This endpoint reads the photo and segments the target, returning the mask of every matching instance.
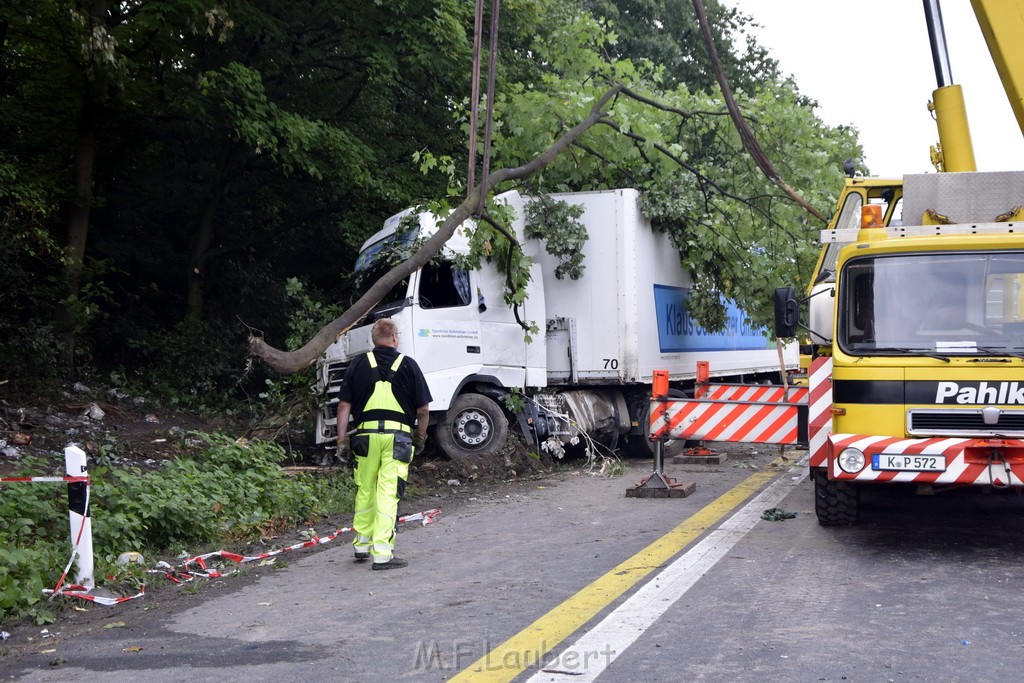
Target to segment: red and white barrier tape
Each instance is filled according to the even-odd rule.
[[[64,585],[65,580],[78,554],[77,549],[83,538],[87,523],[89,495],[91,482],[88,476],[66,476],[62,477],[0,477],[0,483],[42,482],[85,483],[85,506],[77,533],[71,528],[75,538],[72,543],[72,554],[54,589],[43,589],[43,595],[49,595],[50,600],[57,596],[77,598],[108,606],[119,604],[145,595],[145,584],[136,595],[119,597],[107,597],[92,594],[89,586],[74,584]],[[218,556],[239,564],[264,559],[290,551],[322,545],[333,540],[342,534],[353,531],[353,527],[344,527],[325,537],[315,536],[307,541],[255,556],[246,556],[221,550],[189,558],[183,562],[182,571],[176,575],[166,562],[158,562],[158,568],[147,573],[163,573],[170,580],[176,583],[190,580],[196,576],[208,578],[218,578],[226,575],[219,570],[207,567],[206,560]],[[399,517],[397,523],[421,521],[424,526],[432,522],[442,511],[438,508]],[[201,571],[189,571],[189,565],[197,565]],[[89,543],[89,561],[91,573],[91,537]]]
[[[63,590],[64,581],[78,555],[77,549],[85,531],[87,516],[83,515],[81,518],[79,529],[72,543],[72,552],[68,562],[57,583],[52,590],[44,590],[43,593],[50,595],[50,601],[57,595],[67,595],[69,591],[77,593],[83,591],[88,592],[89,588],[85,586],[76,585],[68,586]],[[88,510],[88,506],[90,497],[90,487],[86,485],[85,492],[85,510]]]
[[[115,597],[115,598],[96,595],[92,594],[87,587],[75,584],[70,584],[58,590],[43,589],[43,594],[51,594],[51,598],[58,595],[65,597],[77,598],[92,602],[106,606],[110,606],[122,603],[137,598],[142,597],[145,593],[145,585],[141,586],[140,590],[137,594],[130,596]]]
[[[79,549],[86,534],[88,518],[88,507],[91,482],[89,476],[68,476],[0,477],[0,483],[50,483],[85,484],[84,495],[84,506],[79,517],[79,529],[75,531],[73,518],[71,531],[73,535],[71,555],[54,589],[43,589],[43,593],[50,596],[51,601],[56,594],[77,597],[105,604],[116,604],[108,601],[112,599],[89,595],[90,587],[76,584],[65,586],[64,582],[75,560],[80,558]],[[68,471],[73,471],[70,450],[81,456],[81,462],[84,463],[85,455],[76,447],[70,446],[65,450]],[[87,560],[90,570],[87,576],[91,582],[91,538],[88,544],[88,556]],[[132,598],[123,598],[116,601],[122,601]],[[85,471],[83,464],[80,470]]]
[[[90,480],[88,476],[72,477],[66,476],[64,477],[0,477],[0,483],[9,482],[49,482],[54,483],[58,482],[73,483],[84,483],[89,484]]]
[[[321,537],[317,536],[307,541],[254,556],[247,556],[223,550],[192,557],[183,561],[181,572],[176,572],[165,562],[158,563],[159,569],[148,570],[148,573],[163,574],[170,580],[176,583],[183,583],[196,577],[207,578],[218,578],[228,575],[215,568],[208,567],[206,560],[215,557],[220,557],[238,564],[266,559],[290,551],[322,545],[335,539],[341,534],[353,531],[353,527],[344,527],[327,536]],[[102,605],[111,606],[144,596],[145,592],[145,584],[136,595],[112,598],[92,594],[86,587],[78,585],[68,585],[61,588],[60,581],[56,589],[42,591],[52,597],[58,595],[86,600]],[[431,524],[442,511],[438,508],[399,517],[398,523],[421,521],[423,525]],[[199,570],[189,570],[190,565],[195,565]],[[61,583],[67,572],[67,568],[61,578]]]
[[[309,540],[286,547],[253,556],[247,556],[223,550],[215,551],[186,559],[182,564],[182,575],[187,577],[200,576],[206,578],[218,578],[225,575],[219,570],[208,568],[206,561],[213,557],[221,557],[237,564],[262,560],[295,550],[322,545],[332,541],[342,534],[353,531],[353,527],[344,527],[325,537],[315,536]],[[438,508],[399,517],[398,524],[420,520],[424,526],[431,523],[442,511]],[[177,578],[167,572],[167,578],[175,582],[179,582]],[[200,571],[189,570],[190,565],[196,565]],[[160,573],[159,570],[151,570],[151,573]]]

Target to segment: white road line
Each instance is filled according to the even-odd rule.
[[[565,680],[574,683],[594,680],[650,627],[734,546],[760,519],[760,513],[779,504],[807,475],[806,458],[770,484],[758,495],[687,552],[651,579],[632,596],[589,631],[568,647],[556,658],[546,661],[542,669],[527,680],[531,683]]]

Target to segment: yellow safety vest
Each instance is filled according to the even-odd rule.
[[[393,363],[387,375],[379,369],[373,351],[367,353],[367,358],[371,368],[377,371],[378,377],[370,396],[362,410],[360,418],[361,422],[357,427],[357,431],[386,432],[401,431],[411,433],[411,427],[407,422],[407,417],[401,405],[395,397],[391,380],[397,372],[405,356],[400,353]]]

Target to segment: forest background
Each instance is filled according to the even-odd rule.
[[[311,374],[283,377],[249,355],[245,342],[252,333],[284,348],[295,348],[348,306],[357,292],[351,272],[359,246],[387,217],[408,206],[465,197],[474,34],[473,4],[464,0],[124,0],[11,0],[0,13],[0,393],[23,396],[71,380],[88,380],[186,408],[257,416],[299,389],[310,401]],[[578,122],[613,82],[626,89],[605,106],[600,121],[540,172],[500,187],[534,193],[637,187],[644,192],[648,216],[672,237],[695,276],[694,316],[714,328],[717,300],[729,296],[761,324],[769,322],[772,287],[799,283],[810,271],[819,223],[783,194],[746,153],[727,112],[689,0],[505,0],[500,9],[491,169],[523,165]],[[760,143],[785,180],[823,213],[830,210],[847,157],[865,171],[855,129],[823,125],[814,104],[753,39],[735,40],[748,19],[714,0],[706,0],[707,12],[726,78]]]

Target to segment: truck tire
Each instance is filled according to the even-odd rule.
[[[655,444],[650,441],[650,425],[649,415],[650,399],[649,394],[645,393],[637,400],[635,396],[630,404],[630,409],[635,411],[630,418],[638,423],[638,430],[641,434],[627,435],[625,440],[620,442],[620,449],[623,454],[632,458],[653,458],[655,454]],[[688,393],[671,387],[668,391],[668,398],[689,398]],[[677,441],[669,440],[664,442],[663,447],[666,448]]]
[[[488,397],[474,393],[465,393],[456,398],[446,412],[444,420],[437,428],[436,438],[441,448],[449,458],[457,460],[472,458],[485,458],[497,454],[507,441],[509,428],[507,418],[498,404]]]
[[[823,526],[848,526],[858,523],[860,490],[858,486],[849,482],[829,480],[825,469],[815,468],[812,472],[815,496],[815,510],[819,524]]]

